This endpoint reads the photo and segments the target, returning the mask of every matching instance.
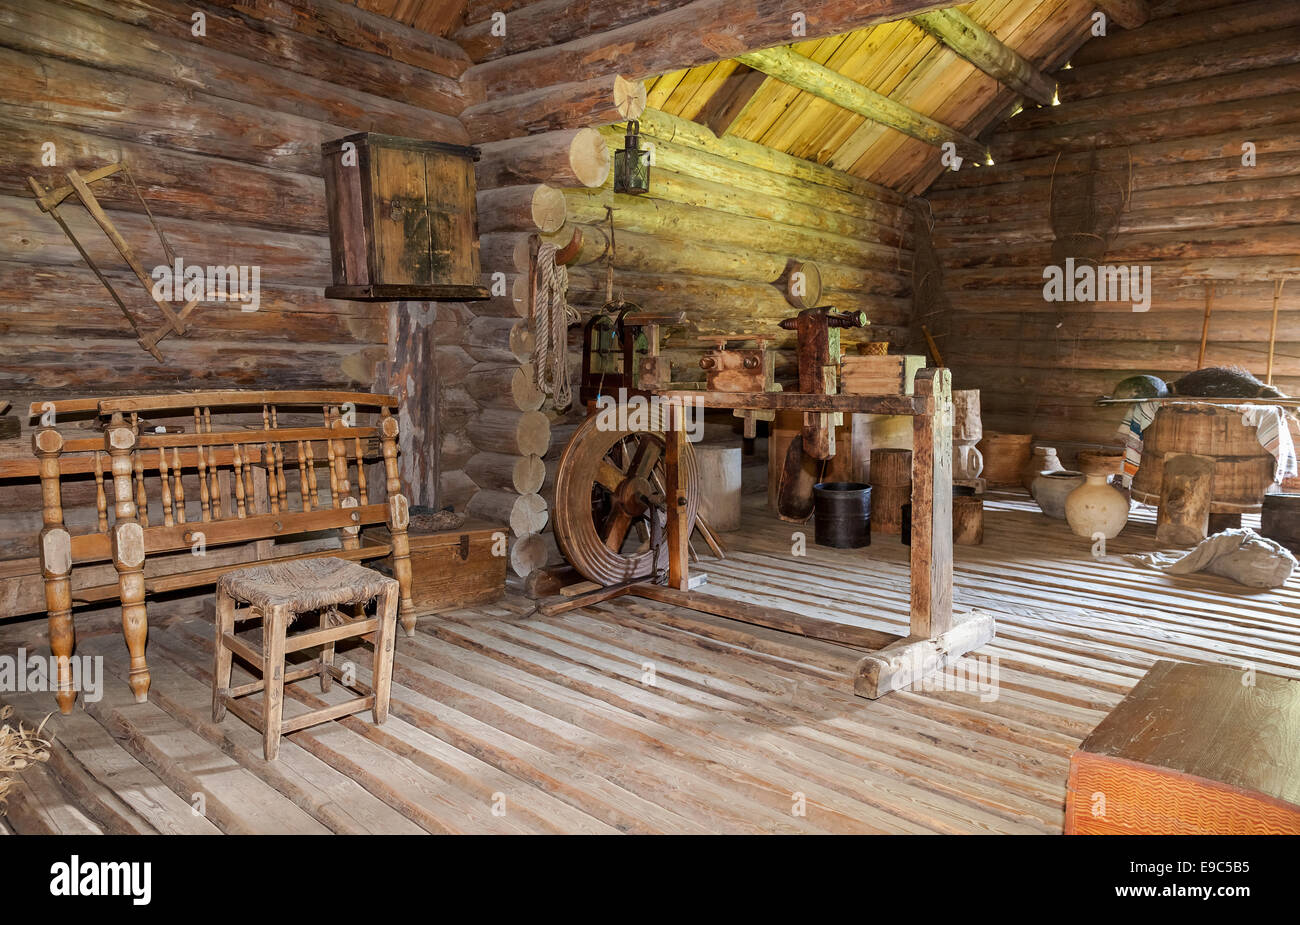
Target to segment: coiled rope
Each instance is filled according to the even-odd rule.
[[[579,313],[567,303],[568,273],[565,267],[556,263],[557,246],[544,241],[539,247],[537,255],[537,288],[534,295],[535,365],[536,383],[543,393],[550,396],[558,409],[566,408],[573,402],[567,360],[567,332],[569,324],[580,321]]]

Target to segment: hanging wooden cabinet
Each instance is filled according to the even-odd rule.
[[[475,199],[476,187],[473,163],[479,155],[477,148],[361,132],[322,145],[334,284],[326,288],[325,297],[363,301],[418,300],[467,300],[488,298],[488,290],[481,285]]]

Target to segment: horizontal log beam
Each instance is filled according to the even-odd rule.
[[[739,61],[788,85],[804,91],[871,120],[936,147],[949,143],[954,144],[959,155],[984,161],[988,151],[981,143],[959,131],[936,121],[788,48],[776,48],[737,55]]]
[[[1131,30],[1139,28],[1150,19],[1150,10],[1145,0],[1096,0],[1096,6],[1112,20],[1123,28]]]
[[[466,75],[482,81],[488,99],[521,94],[532,88],[550,86],[566,81],[577,82],[620,74],[633,80],[727,58],[749,51],[785,44],[791,40],[791,6],[775,0],[738,4],[733,0],[698,0],[657,15],[658,5],[652,0],[628,0],[646,10],[644,17],[610,31],[593,33],[571,41],[497,59],[471,68]],[[868,26],[951,5],[950,0],[821,0],[807,18],[805,40],[828,37]]]
[[[980,70],[1007,87],[1043,105],[1052,105],[1056,91],[1056,81],[1050,78],[1017,52],[958,9],[952,8],[920,14],[912,18],[912,22]]]

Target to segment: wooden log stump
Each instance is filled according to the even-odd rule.
[[[912,489],[911,481],[912,451],[896,448],[880,448],[872,450],[870,471],[872,492],[871,505],[872,529],[880,533],[897,535],[902,533],[902,507],[910,501]]]
[[[1208,534],[1216,461],[1214,457],[1191,454],[1170,454],[1165,457],[1156,530],[1157,541],[1163,544],[1178,546],[1192,546],[1204,539]]]

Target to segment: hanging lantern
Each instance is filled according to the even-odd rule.
[[[649,191],[650,152],[641,150],[639,144],[639,122],[635,120],[628,120],[624,148],[615,152],[614,178],[614,189],[615,193],[636,194],[643,194]]]

